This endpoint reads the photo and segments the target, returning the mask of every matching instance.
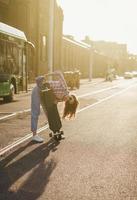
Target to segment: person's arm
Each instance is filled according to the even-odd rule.
[[[58,77],[58,79],[61,83],[61,84],[64,89],[64,94],[63,101],[64,101],[68,100],[69,96],[69,92],[66,81],[65,80],[63,75],[60,71],[56,71],[55,73]]]
[[[40,98],[39,91],[38,87],[35,87],[32,92],[31,99],[31,130],[33,133],[33,135],[35,135],[37,130],[38,120],[38,119],[40,112]]]
[[[63,87],[63,91],[64,95],[62,101],[64,101],[68,99],[69,93],[67,85],[63,75],[62,72],[58,71],[53,71],[55,72],[46,75],[45,78],[45,80],[48,76],[52,76],[56,77],[56,81],[57,79],[61,84],[62,89]]]
[[[58,75],[60,81],[61,81],[63,87],[67,90],[68,90],[67,84],[63,75],[61,72],[57,71],[58,72],[54,72]]]
[[[65,90],[66,88],[67,90],[67,85],[63,75],[61,71],[55,71],[52,73],[45,74],[45,80],[47,77],[54,76],[55,77],[56,75],[57,78],[61,83]]]

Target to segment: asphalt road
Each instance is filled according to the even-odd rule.
[[[123,83],[129,83],[129,86],[123,86],[117,87],[109,93],[92,95],[92,98],[97,99],[97,102],[88,107],[81,110],[78,113],[75,120],[65,121],[63,122],[66,138],[58,143],[49,139],[45,131],[41,134],[45,139],[44,144],[34,144],[30,142],[21,147],[1,161],[0,166],[0,200],[82,200],[137,200],[137,116],[137,85],[130,87],[130,82],[129,80]],[[101,96],[105,100],[101,101]]]

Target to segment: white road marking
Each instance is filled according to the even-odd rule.
[[[11,144],[7,146],[0,150],[0,157],[1,157],[12,150],[16,147],[20,145],[24,142],[25,142],[31,138],[33,136],[32,133],[30,133],[28,134],[22,138]],[[108,100],[114,97],[123,93],[129,89],[134,87],[137,86],[137,83],[133,85],[131,85],[128,87],[114,94],[102,99],[95,103],[85,107],[77,111],[77,113],[79,113],[86,110],[87,109],[94,107],[99,104]],[[47,125],[42,127],[39,129],[38,129],[37,133],[39,133],[47,129],[48,129],[49,125],[48,127],[48,123]]]
[[[137,82],[136,84],[130,86],[114,94],[102,99],[97,102],[94,103],[79,110],[78,111],[77,113],[81,112],[85,110],[95,106],[99,104],[112,98],[118,95],[123,93],[129,89],[133,87],[137,86]]]
[[[4,116],[0,118],[0,122],[2,122],[9,119],[16,117],[22,114],[29,114],[31,111],[30,107],[29,109],[28,109],[21,111],[15,112],[9,115]],[[80,95],[76,97],[81,98],[95,94],[96,94],[109,90],[116,88],[122,85],[125,85],[125,83],[121,83],[123,84],[118,84],[115,86],[110,87],[95,91],[81,95]],[[129,84],[136,82],[136,79],[135,81],[133,81]]]

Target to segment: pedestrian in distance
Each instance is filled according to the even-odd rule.
[[[38,117],[39,119],[40,111],[40,105],[42,105],[42,107],[46,114],[48,120],[49,126],[49,127],[53,132],[54,134],[61,130],[56,130],[61,128],[62,124],[58,113],[57,104],[59,102],[64,102],[64,109],[62,118],[64,119],[67,118],[72,119],[70,118],[75,117],[75,115],[78,105],[78,101],[75,95],[71,95],[68,90],[67,85],[62,73],[59,71],[55,71],[55,72],[41,76],[37,77],[36,80],[36,84],[32,91],[31,98],[31,130],[33,134],[33,136],[32,140],[36,142],[40,143],[44,141],[37,133]],[[45,83],[48,89],[46,93],[45,90],[41,90],[44,85]],[[46,94],[47,92],[48,96],[43,96],[41,95]],[[52,76],[52,79],[49,80],[49,76]],[[55,119],[55,115],[57,116]],[[44,93],[41,92],[44,91]]]

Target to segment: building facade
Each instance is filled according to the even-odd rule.
[[[87,42],[81,41],[76,41],[71,35],[67,36],[69,35],[63,37],[62,60],[62,69],[65,71],[70,70],[74,71],[75,69],[79,69],[83,78],[92,77],[94,78],[99,77],[105,77],[106,75],[108,63],[107,64],[108,57],[104,55],[101,54],[97,51],[92,48],[92,44],[91,42],[87,44]]]
[[[67,37],[64,36],[62,40],[62,67],[63,71],[67,71],[69,70],[73,71],[77,69],[81,71],[82,77],[88,77],[89,70],[90,54],[90,46],[82,42],[74,40],[71,36]]]
[[[99,41],[93,41],[93,48],[99,52],[103,55],[107,57],[107,62],[108,68],[115,68],[118,74],[121,75],[125,72],[128,67],[127,65],[128,61],[128,57],[127,46],[126,44],[120,44],[115,42]]]
[[[35,49],[32,56],[31,52],[30,54],[31,58],[30,60],[28,73],[30,78],[33,78],[38,75],[49,72],[48,71],[48,51],[49,45],[48,47],[49,41],[49,20],[50,16],[49,9],[50,0],[0,0],[0,21],[14,27],[19,29],[25,33],[28,40],[34,44],[35,45]],[[54,0],[54,37],[53,56],[54,60],[53,65],[53,69],[55,68],[56,69],[61,66],[62,38],[63,16],[63,12],[62,10]]]

